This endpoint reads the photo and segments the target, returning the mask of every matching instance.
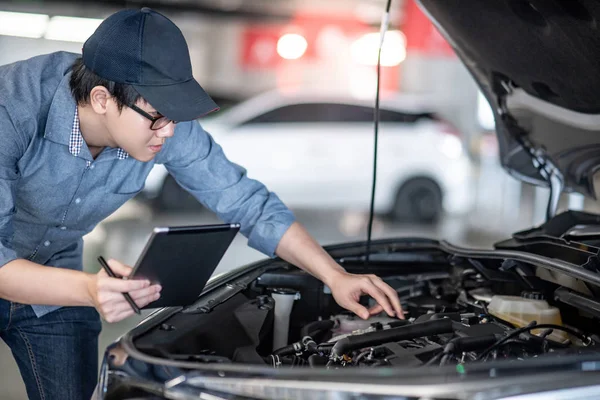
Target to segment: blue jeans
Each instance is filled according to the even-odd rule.
[[[0,336],[10,348],[19,368],[24,381],[29,399],[52,400],[50,399],[78,400],[90,398],[97,382],[98,356],[98,336],[101,330],[101,325],[98,313],[93,307],[64,307],[38,318],[34,313],[31,306],[15,303],[0,299]]]

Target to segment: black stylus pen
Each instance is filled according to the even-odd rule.
[[[99,262],[108,275],[109,277],[118,278],[114,273],[105,260],[102,256],[99,256],[98,259]],[[142,313],[141,312],[139,308],[128,293],[123,293],[123,295],[134,311],[138,314]]]

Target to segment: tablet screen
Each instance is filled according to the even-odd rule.
[[[186,226],[179,227],[155,228],[134,268],[130,278],[144,278],[162,286],[161,297],[143,308],[154,308],[172,306],[187,306],[193,304],[201,293],[209,279],[217,267],[224,254],[239,230],[239,224],[224,224],[220,225]]]

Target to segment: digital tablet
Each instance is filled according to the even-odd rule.
[[[193,304],[201,293],[240,228],[239,224],[168,227],[155,227],[129,278],[147,279],[154,284],[158,283],[162,286],[161,297],[157,300],[143,307],[145,309],[172,306],[187,306]]]

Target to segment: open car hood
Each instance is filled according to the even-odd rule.
[[[558,196],[562,190],[578,192],[595,199],[594,176],[600,165],[600,32],[600,3],[592,0],[418,0],[422,8],[450,43],[475,79],[492,107],[495,116],[501,164],[510,174],[525,182],[551,187],[558,203]]]

